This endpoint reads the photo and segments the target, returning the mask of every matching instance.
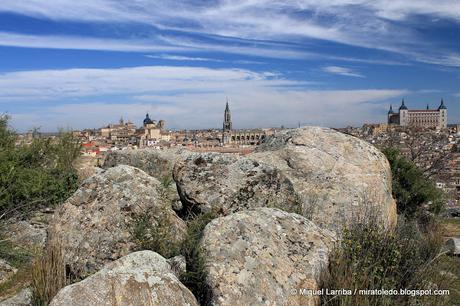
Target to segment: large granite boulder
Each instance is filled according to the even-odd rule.
[[[172,239],[171,244],[179,243],[186,235],[186,225],[159,195],[160,184],[158,180],[148,175],[141,170],[130,166],[122,165],[109,169],[84,181],[80,188],[61,206],[57,209],[49,227],[49,237],[51,241],[57,240],[62,246],[66,262],[71,272],[80,277],[96,271],[109,261],[115,260],[139,248],[132,238],[131,231],[132,221],[135,216],[148,214],[152,225],[165,224],[166,220],[169,225],[167,229]]]
[[[300,294],[304,289],[318,290],[318,277],[328,261],[328,252],[333,242],[331,232],[319,228],[307,219],[300,215],[269,208],[258,208],[253,210],[246,210],[215,219],[206,226],[201,243],[207,276],[206,280],[211,293],[211,305],[317,305],[318,298]]]
[[[330,129],[315,127],[307,127],[282,132],[271,138],[250,155],[243,157],[230,154],[208,153],[200,154],[194,153],[176,162],[173,173],[184,208],[196,213],[214,210],[223,215],[244,209],[259,207],[274,207],[290,212],[296,212],[312,220],[320,227],[340,232],[344,224],[363,217],[378,217],[384,225],[392,227],[396,222],[396,204],[392,196],[391,170],[388,161],[382,153],[371,145],[354,137],[343,134]]]
[[[176,187],[172,179],[172,173],[174,165],[177,161],[185,159],[189,155],[194,153],[182,147],[180,148],[161,149],[161,150],[149,148],[134,150],[121,150],[111,152],[105,159],[103,167],[105,169],[119,165],[129,165],[140,169],[144,171],[148,174],[158,179],[166,187],[166,194],[173,209],[179,212],[183,209],[182,203],[177,192]]]
[[[140,169],[144,171],[148,174],[160,180],[166,177],[171,176],[173,167],[176,161],[182,159],[192,153],[184,148],[177,148],[158,150],[157,149],[145,148],[146,149],[130,150],[120,150],[111,152],[105,159],[103,167],[105,169],[119,165],[129,165]]]
[[[193,306],[198,304],[194,296],[177,278],[171,270],[171,268],[167,261],[163,257],[156,253],[151,251],[142,251],[130,254],[106,265],[102,270],[80,282],[67,286],[60,290],[50,303],[50,306],[84,306],[143,305],[165,305],[176,306],[188,305]]]
[[[313,127],[305,127],[298,129],[284,131],[269,139],[248,156],[255,161],[268,164],[280,171],[292,183],[295,193],[302,204],[302,214],[323,228],[339,231],[344,223],[348,223],[358,218],[369,217],[378,217],[383,224],[391,227],[396,224],[396,204],[392,196],[392,185],[391,170],[388,162],[383,153],[370,144],[357,138],[327,128]]]
[[[212,210],[224,215],[244,209],[267,206],[272,207],[278,207],[290,211],[295,211],[301,207],[296,199],[292,184],[278,169],[232,154],[211,153],[191,154],[185,159],[176,163],[174,170],[174,177],[180,197],[185,208],[195,212],[208,212]]]

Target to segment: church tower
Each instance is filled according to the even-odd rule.
[[[222,136],[222,142],[224,145],[230,143],[231,136],[230,135],[232,129],[232,125],[230,109],[229,110],[228,98],[227,100],[226,107],[224,113],[223,129]]]
[[[232,126],[231,115],[229,107],[228,101],[227,99],[226,107],[224,113],[223,131],[224,133],[232,130]]]

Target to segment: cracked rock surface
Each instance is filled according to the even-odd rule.
[[[295,211],[298,207],[291,182],[279,171],[275,168],[249,159],[232,154],[210,153],[189,155],[185,160],[177,162],[174,169],[174,179],[177,185],[177,189],[186,208],[193,209],[203,212],[214,210],[224,215],[244,209],[259,207],[278,207],[286,210]]]
[[[78,190],[61,206],[57,209],[48,229],[50,240],[59,240],[62,244],[65,260],[72,273],[78,276],[83,276],[97,271],[107,262],[115,260],[136,250],[137,246],[132,240],[130,232],[130,223],[135,215],[149,212],[152,216],[152,224],[158,224],[159,220],[167,220],[171,223],[170,230],[175,243],[184,239],[186,232],[186,225],[165,202],[160,199],[158,192],[159,181],[140,170],[130,166],[120,165],[95,175],[84,181]]]
[[[50,304],[50,306],[65,306],[69,305],[80,306],[93,306],[131,305],[148,306],[159,305],[182,306],[182,305],[199,306],[194,296],[177,278],[171,270],[171,268],[166,259],[154,252],[150,251],[142,251],[130,254],[106,265],[102,270],[82,281],[65,287],[59,291]]]
[[[317,279],[321,270],[327,263],[328,253],[333,241],[331,232],[321,229],[305,218],[297,214],[289,213],[277,209],[265,208],[258,208],[253,210],[246,210],[213,220],[206,226],[201,244],[204,250],[205,268],[207,275],[207,283],[212,293],[211,305],[314,305],[318,302],[316,298],[292,294],[293,290],[318,288]]]
[[[320,227],[336,231],[340,231],[344,223],[348,223],[357,218],[373,215],[381,219],[382,223],[390,227],[396,225],[396,203],[392,196],[391,169],[385,156],[375,147],[357,138],[327,128],[315,127],[305,127],[303,128],[284,131],[269,139],[248,156],[252,160],[269,165],[279,170],[292,184],[296,194],[302,203],[302,214],[313,221]]]

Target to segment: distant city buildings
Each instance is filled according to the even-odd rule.
[[[447,198],[450,203],[458,203],[460,200],[460,126],[457,124],[448,125],[446,129],[441,129],[430,126],[429,127],[411,126],[402,126],[394,124],[366,124],[359,128],[351,127],[337,129],[341,132],[355,136],[368,142],[380,149],[391,148],[397,149],[408,159],[412,161],[419,167],[420,167],[426,176],[434,180],[438,188],[442,189],[447,194]]]
[[[73,131],[74,136],[78,137],[82,142],[82,155],[97,157],[98,160],[103,160],[106,154],[115,150],[119,150],[145,148],[160,149],[178,146],[185,147],[195,151],[206,152],[222,152],[244,154],[250,153],[254,147],[264,141],[269,135],[273,135],[276,131],[276,128],[262,129],[233,129],[232,118],[228,101],[226,102],[224,113],[224,118],[222,129],[182,130],[171,131],[166,129],[166,122],[163,120],[156,121],[147,113],[139,129],[130,120],[126,121],[122,118],[116,124],[109,124],[99,129],[87,129],[80,131]]]
[[[149,114],[147,113],[145,118],[143,121],[143,126],[139,129],[137,134],[138,144],[139,147],[151,147],[160,144],[161,141],[168,142],[170,141],[170,133],[164,130],[166,124],[164,120],[159,120],[158,123],[150,118]]]
[[[403,126],[417,127],[428,128],[435,128],[440,129],[447,128],[447,108],[444,104],[444,102],[442,99],[440,106],[436,109],[430,109],[428,105],[427,105],[426,109],[411,110],[405,105],[404,98],[398,112],[394,112],[391,104],[388,114],[388,124]]]

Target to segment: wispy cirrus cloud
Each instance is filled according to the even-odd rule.
[[[365,76],[361,74],[356,72],[353,70],[349,68],[337,66],[327,66],[322,68],[323,71],[331,74],[335,74],[343,76],[355,77],[364,78]]]
[[[114,51],[145,52],[151,52],[155,51],[159,52],[166,51],[187,51],[192,49],[167,44],[163,42],[156,42],[151,40],[141,39],[121,39],[99,38],[80,36],[44,35],[32,35],[4,32],[0,32],[0,46],[22,47],[31,48],[65,49],[90,50],[103,51],[107,50]]]
[[[162,55],[146,55],[144,56],[148,58],[159,59],[167,60],[180,61],[187,61],[212,62],[223,62],[223,60],[213,58],[195,57],[186,56],[178,55],[160,54]]]
[[[0,11],[9,12],[53,20],[67,20],[83,22],[142,24],[151,26],[162,31],[178,31],[185,34],[198,34],[255,41],[295,42],[304,45],[307,39],[327,41],[372,49],[384,50],[405,55],[412,60],[448,66],[459,66],[456,54],[446,48],[433,48],[432,43],[420,38],[420,31],[415,31],[411,25],[417,16],[426,16],[430,22],[436,18],[448,19],[458,23],[460,19],[460,3],[455,0],[423,0],[415,1],[395,0],[390,2],[383,0],[370,1],[364,0],[336,0],[325,2],[313,0],[296,0],[280,1],[260,0],[256,1],[226,0],[209,2],[164,0],[160,1],[139,0],[134,2],[127,0],[83,0],[76,2],[63,0],[49,1],[33,0],[25,1],[3,0]],[[182,42],[172,44],[183,48],[187,47],[205,49],[248,54],[257,54],[258,50],[262,56],[272,56],[262,44],[255,47],[241,45],[237,46],[231,41],[214,41],[208,45],[195,41],[187,43]],[[309,50],[294,50],[288,46],[283,46],[284,55],[290,58],[301,58],[308,55]],[[225,51],[222,44],[229,48]]]
[[[399,89],[327,90],[312,89],[308,83],[284,78],[283,76],[269,71],[257,72],[241,69],[213,69],[202,67],[147,66],[139,67],[108,69],[77,69],[28,71],[0,74],[0,85],[3,89],[0,98],[0,104],[7,112],[14,102],[16,111],[12,111],[13,126],[20,130],[41,126],[45,131],[54,130],[58,127],[84,128],[101,126],[122,116],[139,123],[147,110],[156,117],[167,120],[169,127],[180,128],[204,128],[220,126],[226,95],[230,98],[236,128],[289,125],[294,127],[297,123],[338,126],[345,124],[358,124],[365,118],[372,120],[378,119],[387,107],[378,102],[404,95],[408,90]]]
[[[302,86],[309,83],[305,82],[285,79],[279,75],[270,71],[256,72],[250,70],[229,68],[225,69],[214,69],[203,67],[149,66],[106,69],[85,69],[81,68],[60,70],[47,70],[12,72],[0,74],[0,85],[3,89],[0,94],[0,103],[15,100],[33,101],[48,100],[59,100],[64,98],[127,94],[139,94],[149,92],[172,94],[179,92],[188,92],[238,90],[238,88],[259,87],[257,88]]]

